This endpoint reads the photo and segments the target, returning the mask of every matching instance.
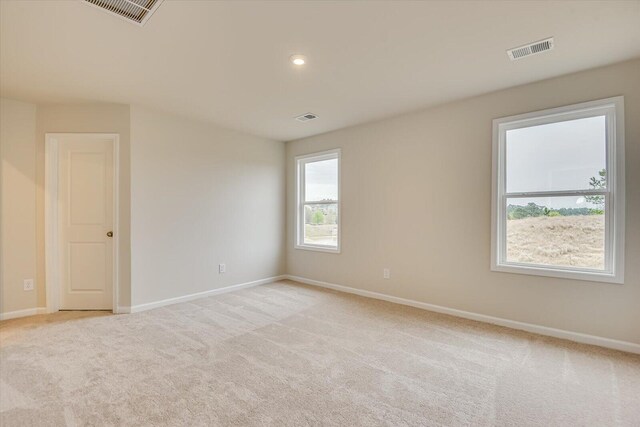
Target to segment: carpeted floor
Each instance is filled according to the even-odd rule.
[[[201,426],[209,425],[336,426],[382,425],[441,426],[527,426],[640,426],[640,357],[465,320],[393,304],[287,282],[281,282],[130,315],[108,315],[97,313],[64,313],[0,322],[0,426],[142,425]]]

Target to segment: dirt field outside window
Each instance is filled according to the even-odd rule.
[[[507,262],[513,262],[598,269],[604,270],[605,215],[576,215],[575,216],[535,217],[507,220]]]

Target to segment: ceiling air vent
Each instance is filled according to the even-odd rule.
[[[128,21],[143,26],[164,0],[83,0],[83,3],[99,8]]]
[[[308,113],[295,117],[296,120],[302,122],[308,122],[306,121],[314,120],[318,118],[318,116],[312,113]]]
[[[507,54],[512,61],[520,59],[529,56],[537,54],[553,49],[554,45],[554,41],[552,37],[544,40],[539,41],[522,46],[507,50]]]

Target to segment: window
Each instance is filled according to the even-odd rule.
[[[618,97],[494,120],[493,164],[492,255],[492,270],[617,283],[623,283],[624,247],[624,150],[623,97]]]
[[[340,150],[332,150],[325,152],[296,157],[297,182],[297,205],[296,248],[332,252],[340,252],[340,225],[339,217],[340,213],[339,192],[340,166]]]

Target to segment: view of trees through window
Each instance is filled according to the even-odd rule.
[[[304,237],[303,244],[337,247],[338,235],[338,158],[334,157],[326,160],[310,161],[304,164],[304,180],[305,184],[303,209]]]
[[[516,199],[507,199],[507,261],[512,262],[562,266],[575,266],[600,270],[604,269],[605,239],[605,210],[604,195],[556,197],[543,200],[524,201]],[[601,189],[606,187],[606,171],[601,169],[598,177],[593,177],[590,182],[592,189]],[[578,207],[564,207],[571,204]]]
[[[335,246],[337,241],[337,218],[338,220],[337,204],[316,204],[305,206],[304,220],[305,226],[305,243],[308,243]]]
[[[599,116],[528,127],[507,131],[506,136],[507,173],[506,212],[506,262],[605,270],[605,196],[601,194],[579,194],[585,190],[603,191],[607,189],[606,172],[606,128],[604,116]],[[560,191],[563,195],[554,195]]]

